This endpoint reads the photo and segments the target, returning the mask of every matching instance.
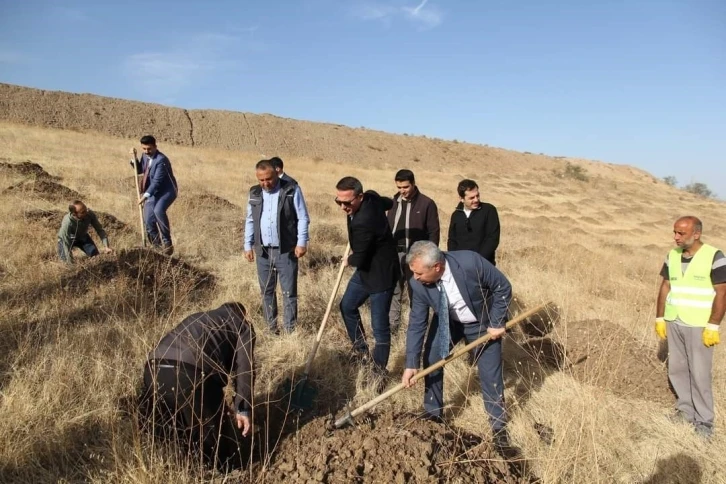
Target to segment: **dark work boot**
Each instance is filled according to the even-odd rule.
[[[167,244],[166,243],[163,245],[162,252],[163,254],[169,256],[171,256],[174,252],[174,247],[171,243]]]

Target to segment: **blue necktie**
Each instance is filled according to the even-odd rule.
[[[439,353],[442,359],[446,358],[449,354],[450,344],[451,336],[450,338],[449,315],[449,301],[444,286],[440,280],[437,284],[440,294],[439,300],[438,323],[438,327],[437,336],[439,344]]]

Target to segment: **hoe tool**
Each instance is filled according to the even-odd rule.
[[[351,411],[347,410],[346,414],[334,422],[334,427],[338,429],[354,423],[354,418],[366,412],[374,407],[381,402],[387,399],[405,388],[402,382],[366,403]],[[490,334],[485,334],[479,338],[432,365],[420,371],[410,379],[412,384],[422,379],[427,375],[435,371],[472,350],[478,346],[486,343],[490,338]],[[516,325],[547,308],[547,304],[543,304],[520,314],[511,320],[506,325],[506,329],[511,329]]]

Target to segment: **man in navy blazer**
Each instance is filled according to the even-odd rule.
[[[144,219],[148,238],[154,247],[163,247],[163,252],[170,256],[173,252],[173,247],[167,210],[176,199],[178,191],[177,184],[170,161],[162,152],[158,151],[155,138],[149,135],[141,137],[141,142],[143,153],[140,161],[136,159],[137,153],[135,147],[131,150],[134,158],[137,174],[143,174],[140,190],[141,199],[139,203],[144,207]]]
[[[495,266],[473,251],[443,252],[431,241],[418,241],[412,245],[406,259],[413,274],[410,280],[412,299],[406,346],[406,367],[402,379],[404,386],[411,386],[411,379],[419,370],[423,350],[423,363],[426,368],[448,355],[451,347],[463,339],[469,343],[488,332],[492,338],[485,346],[474,349],[485,407],[493,433],[495,446],[501,453],[510,448],[506,426],[507,419],[504,404],[504,389],[502,369],[502,343],[512,291],[509,281]],[[442,421],[444,368],[425,376],[424,417],[436,421]],[[427,323],[429,307],[435,314],[429,329]],[[424,344],[427,328],[429,334]]]

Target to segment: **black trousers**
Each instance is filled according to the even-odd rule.
[[[147,361],[144,372],[144,388],[141,413],[145,421],[143,426],[153,432],[154,436],[168,441],[175,441],[182,451],[195,455],[201,454],[206,465],[225,471],[244,467],[249,458],[249,443],[241,435],[241,431],[236,428],[234,417],[227,414],[224,401],[224,388],[226,382],[217,374],[204,374],[194,366],[181,362],[162,360]]]

